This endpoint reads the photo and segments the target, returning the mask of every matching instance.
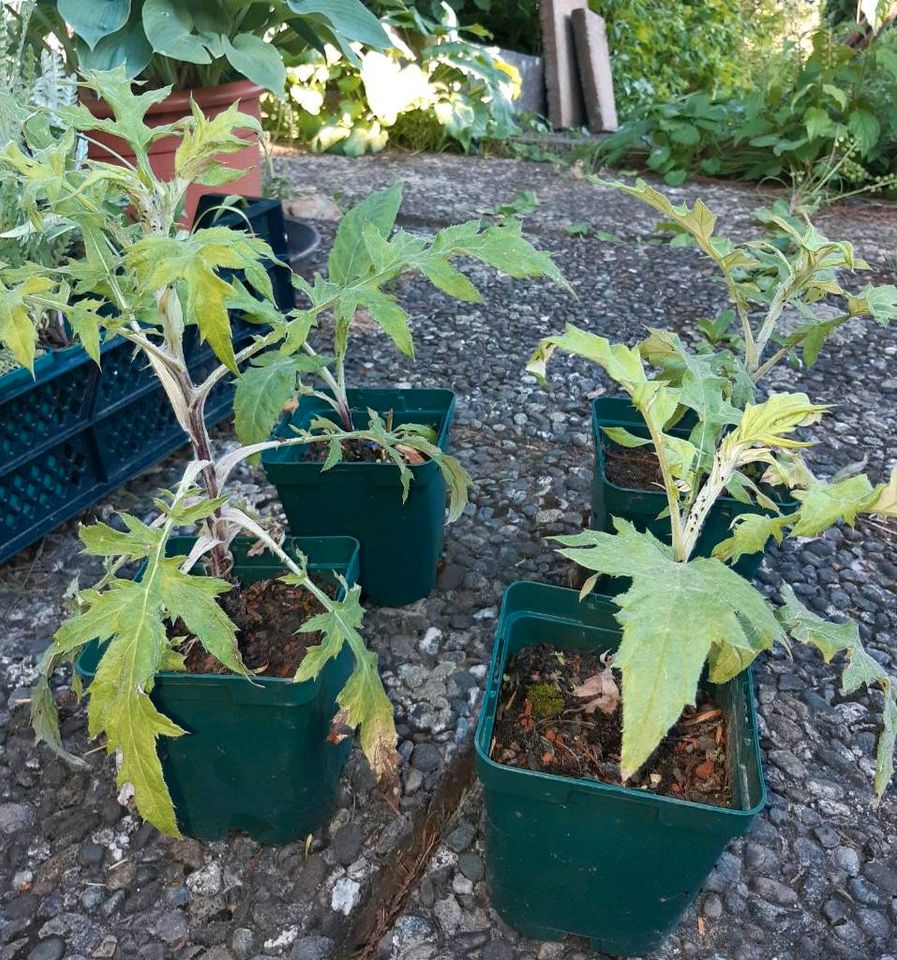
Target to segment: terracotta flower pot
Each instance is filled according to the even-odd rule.
[[[207,117],[212,119],[237,101],[241,112],[260,119],[260,98],[265,88],[246,80],[242,80],[213,87],[176,91],[149,109],[144,121],[151,127],[172,123],[190,114],[190,99],[194,99]],[[245,148],[221,158],[228,167],[247,171],[244,175],[226,185],[227,193],[254,196],[261,195],[261,151],[257,136],[252,130],[237,130],[236,134],[248,142]],[[100,131],[92,131],[91,136],[96,142],[89,143],[89,156],[93,159],[114,163],[134,160],[134,154],[123,140]],[[172,135],[155,142],[150,149],[150,162],[155,174],[163,180],[171,179],[174,171],[174,156],[181,138]],[[185,222],[192,223],[199,197],[208,192],[220,192],[221,188],[193,185],[188,189],[185,206]],[[83,96],[83,102],[95,117],[102,119],[112,117],[112,110],[103,100]]]

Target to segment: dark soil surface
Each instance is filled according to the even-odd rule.
[[[617,486],[627,489],[650,489],[663,486],[663,480],[656,454],[653,447],[641,447],[629,448],[608,444],[604,444],[605,472],[608,480]]]
[[[622,702],[605,703],[609,713],[594,704],[595,694],[582,690],[589,680],[606,670],[599,651],[559,651],[545,644],[523,648],[509,660],[490,756],[498,762],[562,776],[596,779],[611,784],[621,784],[619,763],[622,738]],[[732,807],[727,766],[725,721],[721,710],[707,694],[699,693],[697,707],[688,707],[649,760],[628,783],[630,787],[713,806]]]
[[[342,441],[343,460],[349,462],[392,462],[383,454],[381,446],[369,440],[355,439]],[[306,456],[308,460],[319,462],[326,460],[329,445],[322,443],[313,443],[308,445]],[[412,466],[426,461],[428,457],[413,448],[398,446],[406,461]]]
[[[276,580],[262,580],[242,589],[239,594],[239,611],[230,611],[239,628],[238,643],[242,659],[250,671],[263,676],[292,677],[304,657],[307,649],[321,642],[321,633],[296,633],[301,625],[310,617],[322,611],[321,605],[308,590]],[[231,672],[203,648],[194,638],[185,642],[189,645],[189,653],[185,661],[187,672],[225,674]],[[318,584],[333,593],[330,583]]]

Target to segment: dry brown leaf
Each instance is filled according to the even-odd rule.
[[[713,759],[707,759],[695,768],[695,774],[699,779],[706,780],[713,776],[715,765]]]
[[[619,687],[615,680],[608,660],[608,664],[605,669],[587,679],[581,684],[574,688],[572,692],[577,698],[590,700],[582,708],[586,713],[590,714],[598,710],[609,716],[615,713],[619,707],[620,701],[620,692]]]
[[[396,444],[396,448],[402,455],[406,462],[412,465],[422,464],[426,462],[426,457],[419,451],[414,448],[404,444]]]

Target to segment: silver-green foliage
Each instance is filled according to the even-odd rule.
[[[649,377],[641,351],[568,326],[566,332],[542,340],[527,369],[544,378],[549,359],[557,348],[595,363],[628,394],[646,424],[661,469],[671,535],[669,546],[617,517],[614,533],[590,531],[559,538],[561,553],[593,572],[582,592],[593,590],[600,575],[630,578],[631,587],[615,599],[623,637],[615,662],[623,677],[623,738],[621,767],[625,778],[634,774],[646,761],[687,704],[694,703],[699,680],[706,664],[711,682],[727,682],[747,667],[760,652],[791,638],[818,646],[828,660],[835,651],[831,637],[838,634],[849,659],[843,685],[849,690],[863,683],[880,685],[886,694],[885,727],[879,751],[876,789],[881,795],[891,775],[895,724],[894,681],[863,653],[855,626],[818,623],[786,592],[786,605],[778,610],[724,562],[763,548],[770,537],[814,536],[841,520],[852,524],[860,513],[897,518],[897,469],[886,484],[873,485],[861,475],[827,483],[814,478],[798,454],[809,443],[796,435],[800,428],[819,423],[827,407],[813,403],[803,394],[772,394],[762,403],[732,403],[737,388],[708,357],[688,353],[673,335],[654,335],[665,351],[662,374],[675,359],[681,373],[674,381]],[[693,550],[714,503],[725,493],[762,505],[771,515],[741,518],[711,558],[694,558]],[[792,488],[800,506],[785,516],[750,478],[748,468],[760,469],[766,482]],[[687,439],[670,433],[686,411],[698,421]],[[620,431],[613,439],[634,445],[644,441]]]
[[[53,670],[96,638],[109,642],[90,690],[89,731],[123,756],[118,779],[133,783],[138,811],[163,831],[177,833],[176,819],[155,750],[157,737],[184,734],[154,707],[150,695],[156,673],[183,667],[171,627],[179,618],[214,657],[231,670],[245,673],[234,640],[235,626],[216,602],[234,562],[228,547],[238,533],[251,535],[285,567],[285,581],[311,592],[323,610],[301,628],[323,634],[297,670],[296,681],[311,679],[348,644],[356,665],[338,697],[341,721],[358,728],[362,746],[377,775],[393,776],[397,757],[392,707],[377,673],[377,656],[363,645],[358,587],[345,588],[340,599],[332,599],[309,578],[305,557],[288,555],[272,532],[227,498],[226,484],[235,465],[273,443],[267,440],[282,403],[300,389],[299,375],[319,374],[336,409],[346,409],[344,363],[352,317],[363,306],[404,350],[411,351],[408,317],[383,285],[407,268],[419,268],[440,286],[473,298],[476,292],[449,261],[465,253],[519,276],[557,275],[552,263],[515,232],[473,225],[450,228],[429,242],[391,232],[400,192],[379,193],[344,218],[331,254],[329,276],[303,286],[311,305],[284,316],[276,311],[265,262],[274,258],[269,245],[253,236],[216,226],[188,231],[179,226],[185,194],[191,184],[219,186],[240,175],[220,160],[246,144],[235,132],[255,122],[234,107],[209,120],[199,110],[173,124],[150,128],[144,120],[148,108],[168,95],[164,88],[135,95],[124,70],[89,73],[84,85],[107,101],[114,115],[101,121],[80,105],[53,107],[63,131],[55,136],[46,120],[47,111],[35,108],[21,121],[22,143],[10,142],[0,152],[0,183],[16,190],[29,230],[39,237],[64,227],[79,230],[84,255],[49,264],[32,259],[15,268],[0,263],[0,346],[11,350],[22,365],[32,370],[40,325],[49,311],[62,314],[89,355],[99,364],[101,342],[117,335],[132,344],[152,368],[192,446],[192,458],[176,491],[160,495],[153,523],[123,515],[124,532],[100,523],[81,532],[87,551],[104,559],[108,572],[95,587],[77,592],[74,614],[53,638],[33,700],[33,720],[38,737],[63,753],[49,682]],[[214,461],[204,417],[205,402],[217,382],[237,376],[243,438],[261,438]],[[455,515],[467,489],[462,467],[437,452],[421,428],[389,431],[375,418],[368,429],[407,482],[407,467],[394,456],[404,445],[437,461],[450,480]],[[68,162],[78,135],[97,131],[125,139],[136,157],[132,166],[88,160],[78,169]],[[200,382],[195,382],[184,357],[185,334],[193,326],[221,363]],[[332,370],[307,341],[318,318],[331,309],[338,313]],[[178,136],[173,179],[160,182],[151,169],[148,150],[158,139]],[[235,356],[231,330],[231,310],[271,325]],[[188,557],[167,557],[169,536],[182,525],[197,525],[196,545]],[[273,405],[260,394],[275,389],[266,377],[272,364],[285,364],[290,375]],[[128,560],[145,563],[140,581],[125,580],[117,574]],[[319,427],[329,443],[352,432],[324,422]],[[109,216],[110,207],[132,209],[132,221]],[[286,444],[319,442],[319,434],[285,439]],[[268,349],[273,359],[240,370]],[[201,562],[209,576],[192,573]]]

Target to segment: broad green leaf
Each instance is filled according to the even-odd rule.
[[[282,97],[286,86],[287,76],[283,60],[277,47],[274,43],[249,33],[242,33],[230,40],[224,36],[224,49],[226,59],[237,72],[251,81],[266,88],[278,97]]]
[[[371,262],[364,236],[364,225],[369,222],[383,237],[388,237],[393,227],[402,200],[403,184],[399,182],[388,189],[374,192],[344,215],[339,224],[328,262],[329,279],[340,286],[367,275],[371,267]]]
[[[65,316],[75,335],[87,354],[99,365],[101,356],[100,346],[102,322],[96,311],[102,304],[97,300],[83,300],[69,305],[65,311]]]
[[[92,49],[97,45],[98,41],[122,28],[127,21],[131,11],[131,0],[57,0],[58,13],[86,43]]]
[[[377,49],[388,49],[392,43],[379,21],[359,0],[286,0],[287,5],[292,12],[307,19],[312,30],[316,29],[319,25],[324,26],[341,47],[352,40]]]
[[[22,366],[33,372],[38,336],[36,324],[32,319],[29,308],[33,303],[33,298],[49,293],[55,285],[47,278],[33,274],[15,287],[9,288],[0,281],[0,344],[5,345]]]
[[[191,101],[192,121],[185,125],[175,153],[175,170],[178,176],[187,182],[217,185],[231,179],[234,171],[224,166],[219,159],[220,155],[233,153],[245,149],[246,141],[234,133],[238,129],[250,129],[260,133],[261,128],[257,119],[239,110],[236,103],[209,120],[196,103]],[[224,180],[220,175],[221,168],[227,172]],[[194,231],[195,236],[201,231]]]
[[[855,138],[862,154],[868,154],[878,143],[881,133],[881,124],[874,114],[864,109],[855,109],[850,112],[847,121],[848,130]]]
[[[780,544],[784,538],[788,527],[794,520],[794,515],[778,516],[769,516],[762,514],[743,514],[735,518],[731,537],[717,544],[713,551],[713,556],[725,562],[736,564],[741,556],[760,552],[764,549],[771,536]]]
[[[75,37],[74,45],[81,71],[106,71],[122,68],[128,80],[133,80],[149,65],[153,56],[153,49],[146,37],[140,17],[133,12],[128,22],[119,30],[100,39],[92,49]],[[87,125],[80,129],[91,129]]]
[[[177,3],[172,0],[143,0],[142,20],[144,31],[155,52],[176,60],[197,64],[209,64],[212,58],[201,39],[194,31],[194,21],[189,8],[189,4]]]
[[[816,536],[842,519],[853,527],[857,513],[871,511],[882,490],[880,486],[874,490],[866,475],[857,475],[834,483],[815,481],[806,489],[796,490],[794,495],[801,503],[798,520],[791,533],[796,536]]]
[[[759,652],[784,639],[784,632],[764,598],[753,586],[717,559],[703,558],[681,563],[674,561],[671,549],[646,532],[641,534],[628,521],[614,519],[616,534],[591,531],[556,539],[565,546],[558,552],[596,573],[633,579],[630,589],[615,599],[620,608],[616,616],[623,630],[622,641],[613,661],[623,674],[623,738],[621,770],[625,779],[638,771],[688,704],[694,703],[698,682],[706,660],[713,654],[711,679],[718,683],[729,679]]]
[[[286,403],[296,395],[299,374],[317,372],[326,365],[325,358],[300,355],[286,356],[272,351],[254,359],[237,380],[234,400],[235,428],[238,437],[244,445],[254,444],[268,439]]]
[[[564,333],[547,337],[542,340],[525,368],[544,382],[547,374],[547,365],[552,355],[557,348],[595,363],[602,367],[609,376],[631,393],[638,387],[648,383],[638,349],[619,344],[612,344],[605,338],[580,329],[568,323]]]
[[[482,303],[482,298],[475,286],[467,277],[451,265],[447,259],[436,257],[428,260],[421,266],[421,270],[430,282],[439,289],[451,296],[460,300],[473,303]]]
[[[407,356],[414,358],[414,347],[409,325],[408,315],[392,296],[381,291],[367,288],[357,293],[357,303],[366,309],[371,317],[392,340],[400,351]]]
[[[889,322],[897,317],[897,286],[891,285],[868,285],[862,290],[848,298],[848,310],[850,314],[859,316],[870,315],[882,326],[887,326]]]

